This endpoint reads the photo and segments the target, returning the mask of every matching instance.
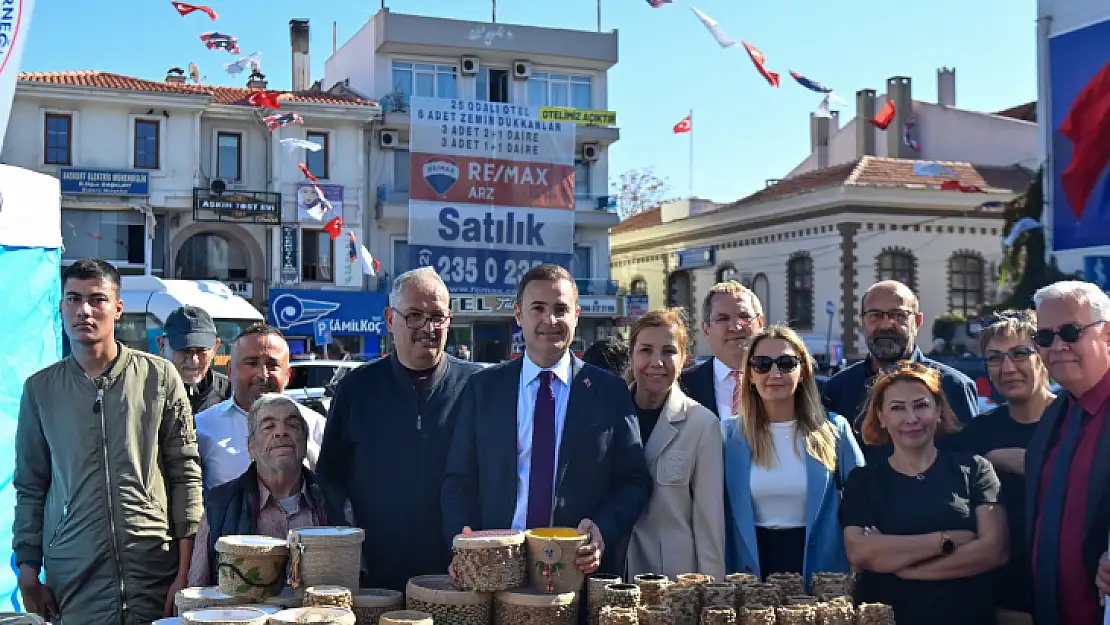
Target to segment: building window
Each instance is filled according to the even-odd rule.
[[[49,113],[44,116],[44,163],[56,165],[72,165],[72,116],[67,114],[53,114]]]
[[[981,257],[968,253],[958,253],[949,258],[949,284],[950,312],[960,314],[965,317],[975,317],[979,315],[980,309],[984,302],[984,263]]]
[[[409,249],[407,240],[393,240],[393,255],[392,259],[393,275],[397,276],[409,270]]]
[[[911,252],[894,249],[881,252],[877,262],[877,277],[878,281],[893,280],[903,283],[912,290],[916,292],[915,269],[915,261]]]
[[[181,247],[176,254],[174,273],[177,279],[193,280],[244,281],[250,280],[250,261],[248,253],[242,245],[234,244],[223,235],[212,233],[204,233],[191,236]]]
[[[587,110],[591,108],[591,78],[587,76],[581,76],[562,74],[533,72],[527,83],[527,97],[529,106],[540,106],[567,107]]]
[[[145,238],[147,234],[147,220],[144,214],[134,210],[122,211],[111,211],[62,209],[63,261],[73,261],[83,258],[100,258],[113,263],[122,269],[130,267],[141,269],[145,266]],[[156,216],[151,265],[156,276],[164,272],[165,216]]]
[[[155,170],[159,169],[160,125],[158,121],[137,119],[134,126],[134,149],[133,160],[135,169],[148,169]]]
[[[788,263],[788,316],[791,327],[798,329],[813,329],[813,306],[813,274],[814,270],[812,258],[808,254],[792,258]]]
[[[592,277],[592,248],[587,246],[574,246],[574,253],[571,270],[571,274],[578,280],[590,280]]]
[[[394,61],[392,65],[392,77],[394,91],[402,93],[405,104],[409,103],[413,95],[420,97],[431,97],[443,99],[453,99],[458,97],[458,89],[457,68],[451,65],[428,64]]]
[[[587,199],[591,197],[591,183],[590,179],[591,171],[590,163],[580,159],[575,159],[575,197],[581,199]]]
[[[635,296],[647,296],[647,284],[645,279],[641,278],[635,278],[630,282],[629,294]]]
[[[332,272],[334,251],[334,243],[327,232],[320,230],[302,230],[302,280],[308,282],[330,282],[333,278]]]
[[[393,189],[394,193],[409,193],[410,169],[410,154],[408,150],[394,150],[393,158],[394,162]]]
[[[305,159],[305,163],[309,171],[315,176],[320,179],[325,179],[329,178],[329,143],[328,145],[329,134],[325,132],[313,132],[311,131],[306,133],[306,140],[322,146],[321,149],[316,151],[306,150]]]
[[[751,285],[751,289],[760,303],[765,319],[771,317],[772,303],[770,299],[770,292],[769,281],[766,275],[762,273],[758,273],[752,280]]]
[[[476,78],[476,100],[489,102],[504,103],[510,102],[510,91],[509,69],[482,68]]]
[[[716,277],[716,282],[719,283],[729,281],[740,281],[740,275],[737,269],[731,263],[727,263],[719,268]]]
[[[217,178],[239,181],[242,180],[242,135],[238,133],[230,133],[220,132],[217,136]]]

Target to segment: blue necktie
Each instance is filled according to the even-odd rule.
[[[531,447],[531,457],[526,524],[528,528],[547,527],[551,525],[552,519],[556,433],[555,404],[555,395],[552,385],[553,372],[545,370],[540,372],[538,377],[540,382],[535,401]]]
[[[1036,614],[1039,622],[1050,623],[1058,620],[1058,585],[1059,543],[1070,470],[1071,460],[1076,448],[1084,413],[1078,402],[1074,402],[1063,425],[1051,471],[1052,471],[1040,510],[1041,520],[1037,536]],[[1029,479],[1038,479],[1035,475]]]

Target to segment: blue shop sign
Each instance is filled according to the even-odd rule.
[[[59,175],[61,193],[73,195],[144,196],[149,196],[150,172],[143,170],[110,170],[75,168],[61,168]]]
[[[715,265],[715,254],[713,248],[709,247],[701,247],[684,250],[680,250],[676,252],[679,260],[677,270],[693,269]]]
[[[381,338],[387,331],[383,313],[387,303],[387,294],[382,292],[337,291],[270,289],[269,319],[271,324],[290,335],[317,336],[320,331],[316,321],[328,321],[328,332],[334,336],[353,335]]]

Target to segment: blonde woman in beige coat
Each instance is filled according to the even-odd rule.
[[[626,568],[626,580],[643,573],[663,574],[672,578],[684,573],[703,573],[723,580],[725,539],[723,444],[720,422],[711,411],[686,396],[676,383],[687,356],[687,332],[682,313],[675,309],[653,310],[639,319],[632,330],[630,340],[630,379],[648,466],[654,480],[654,489],[649,505],[634,527],[629,544]]]

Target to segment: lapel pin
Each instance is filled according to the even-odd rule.
[[[589,388],[591,386],[591,382],[589,378],[585,378],[583,382],[585,387]]]

